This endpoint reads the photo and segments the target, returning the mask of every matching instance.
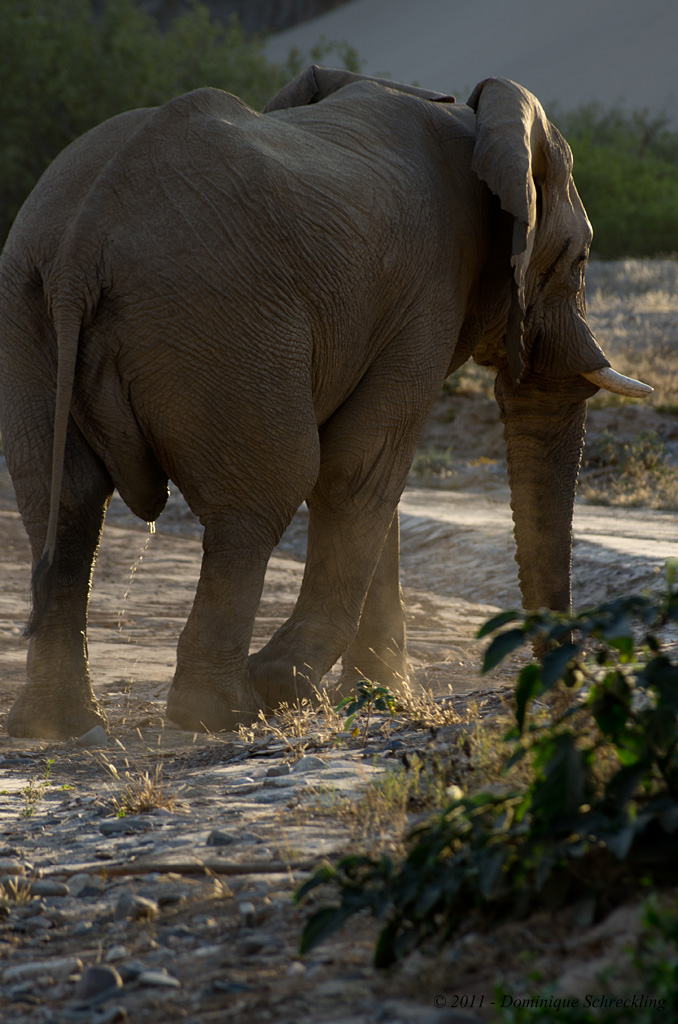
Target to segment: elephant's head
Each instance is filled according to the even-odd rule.
[[[550,123],[537,99],[521,86],[503,79],[486,79],[475,88],[467,103],[476,113],[477,133],[471,168],[499,199],[502,207],[513,219],[511,263],[513,270],[512,300],[505,336],[506,353],[513,383],[518,383],[529,368],[533,373],[562,379],[580,374],[597,386],[636,398],[651,392],[652,388],[616,373],[596,343],[585,318],[584,277],[593,232],[572,177],[573,162],[570,148],[556,128]]]
[[[504,427],[523,605],[564,610],[569,607],[573,508],[582,449],[587,397],[598,387],[636,398],[653,391],[649,386],[616,373],[595,341],[586,319],[584,278],[592,230],[572,178],[572,152],[534,96],[513,82],[489,78],[476,87],[467,104],[476,112],[476,134],[472,162],[473,171],[499,199],[510,234],[510,283],[510,303],[493,335],[483,341],[473,355],[498,369],[495,388]]]

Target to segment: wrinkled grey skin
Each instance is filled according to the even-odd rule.
[[[406,673],[404,616],[398,581],[397,505],[423,424],[442,379],[470,357],[496,369],[496,393],[505,427],[521,586],[525,605],[566,609],[570,602],[571,520],[587,399],[596,389],[579,374],[609,365],[586,324],[583,280],[591,229],[571,178],[571,153],[532,95],[509,81],[486,79],[463,106],[428,92],[310,67],[258,114],[230,94],[203,88],[156,109],[135,110],[109,120],[68,147],[46,171],[18,216],[0,262],[0,425],[35,568],[27,683],[12,710],[7,728],[16,736],[68,737],[104,721],[92,693],[87,662],[86,627],[90,579],[108,502],[114,486],[137,516],[154,521],[165,504],[169,477],[205,527],[203,566],[193,608],[180,638],[168,713],[184,729],[230,729],[282,701],[304,695],[343,654],[345,686],[361,672],[395,688]],[[311,509],[308,557],[301,593],[292,616],[248,663],[248,648],[269,555],[302,501]]]

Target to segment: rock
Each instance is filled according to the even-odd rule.
[[[123,945],[118,945],[110,948],[106,954],[104,959],[107,964],[115,960],[119,960],[127,958],[129,955],[129,949]]]
[[[176,978],[171,975],[163,968],[158,970],[145,970],[139,973],[137,980],[140,984],[148,986],[157,986],[177,988],[181,988],[181,982]]]
[[[246,983],[234,981],[226,981],[218,979],[212,983],[212,989],[219,993],[240,994],[252,991],[252,987]]]
[[[199,914],[192,919],[193,927],[198,930],[213,930],[218,928],[218,922],[212,915],[206,914]]]
[[[180,924],[167,929],[158,934],[159,941],[166,945],[174,945],[184,940],[192,940],[196,937],[194,929],[184,924]]]
[[[78,746],[85,748],[98,748],[108,746],[108,736],[103,726],[97,725],[81,736],[75,741]]]
[[[134,920],[153,919],[158,917],[160,913],[159,905],[152,900],[135,894],[128,890],[121,895],[116,906],[114,914],[115,919],[120,920],[125,919]]]
[[[223,831],[218,829],[213,829],[207,838],[206,845],[211,846],[225,846],[240,842],[241,838],[239,834],[230,832]]]
[[[255,925],[256,921],[256,907],[251,901],[243,901],[239,903],[238,908],[243,924],[247,927],[251,927]]]
[[[85,1001],[109,991],[122,988],[123,982],[119,973],[113,966],[97,965],[87,967],[83,973],[75,988],[75,995],[77,999]]]
[[[301,785],[307,785],[307,780],[296,778],[289,776],[273,776],[265,779],[264,784],[265,787],[278,788],[289,788]]]
[[[73,874],[69,879],[68,885],[71,896],[78,897],[82,895],[84,890],[93,888],[94,878],[90,873],[84,872]]]
[[[233,785],[229,785],[226,790],[227,796],[242,796],[258,791],[263,785],[263,779],[256,780],[249,778],[243,778]]]
[[[271,778],[281,777],[289,775],[291,770],[289,764],[280,764],[282,765],[273,766],[267,770],[266,777]]]
[[[62,957],[49,960],[31,961],[14,965],[5,969],[3,973],[3,982],[7,984],[13,981],[17,982],[32,979],[36,979],[42,976],[54,978],[62,978],[74,973],[81,973],[83,968],[82,961],[76,957]]]
[[[123,1024],[129,1020],[127,1011],[123,1006],[115,1005],[99,1011],[98,1011],[95,1018],[92,1018],[92,1024],[119,1024]]]
[[[0,876],[17,876],[32,872],[33,867],[16,859],[0,859]]]
[[[291,773],[304,773],[322,769],[326,767],[326,761],[321,758],[314,755],[304,755],[291,767]]]
[[[148,817],[137,815],[130,815],[118,818],[104,819],[99,826],[99,831],[104,835],[114,835],[137,832],[152,827],[152,824]]]
[[[47,897],[64,897],[70,895],[70,888],[67,884],[51,879],[44,878],[31,881],[30,890],[32,895]]]

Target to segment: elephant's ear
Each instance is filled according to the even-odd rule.
[[[327,68],[316,65],[309,65],[271,99],[264,108],[264,113],[292,107],[304,106],[318,102],[344,87],[355,82],[374,82],[395,91],[437,102],[454,102],[454,97],[412,86],[405,85],[385,79],[368,77],[343,70]]]
[[[533,95],[517,84],[505,79],[486,79],[475,87],[467,103],[476,113],[477,130],[472,167],[478,176],[500,200],[502,208],[514,217],[512,262],[515,285],[506,338],[510,370],[515,382],[520,378],[525,368],[523,333],[523,321],[526,307],[526,280],[540,219],[540,211],[550,204],[546,201],[552,190],[566,187],[572,170],[572,158],[569,148],[558,132],[549,123],[541,105]]]

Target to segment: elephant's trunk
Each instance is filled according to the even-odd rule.
[[[577,478],[581,460],[586,409],[585,397],[570,386],[541,388],[526,381],[514,388],[506,375],[498,374],[495,388],[504,428],[520,583],[524,608],[529,609],[548,608],[567,612],[571,605],[572,520]]]

